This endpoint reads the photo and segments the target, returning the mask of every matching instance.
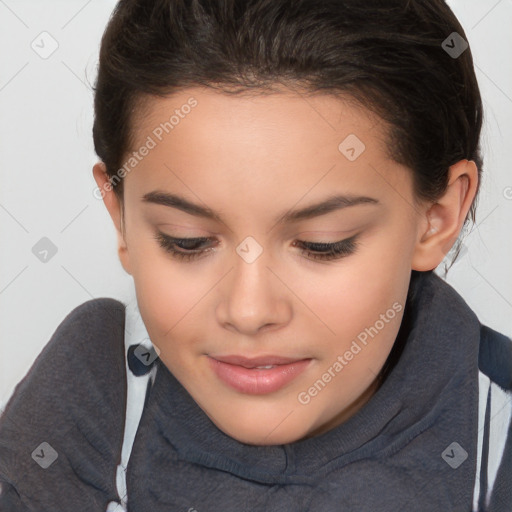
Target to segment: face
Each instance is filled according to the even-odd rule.
[[[285,91],[265,96],[232,96],[201,88],[191,88],[167,98],[152,99],[136,127],[135,157],[127,164],[124,179],[124,231],[120,249],[121,264],[134,278],[140,313],[163,362],[218,428],[239,441],[252,444],[284,444],[325,432],[354,415],[378,389],[376,378],[395,341],[403,314],[415,249],[427,225],[413,194],[411,171],[387,157],[385,126],[363,109],[328,95],[303,96]]]

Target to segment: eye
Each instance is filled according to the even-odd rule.
[[[354,253],[358,246],[357,240],[358,236],[357,234],[347,239],[332,243],[317,243],[302,241],[295,241],[292,245],[304,247],[301,251],[306,254],[307,257],[316,260],[320,260],[329,261],[339,259]]]
[[[209,238],[202,237],[194,238],[176,238],[168,236],[161,232],[158,232],[155,238],[163,249],[177,259],[188,261],[195,259],[199,256],[207,252],[212,249],[202,249],[198,250],[204,243],[208,242]],[[176,247],[183,249],[179,251]]]
[[[188,238],[174,238],[159,231],[155,237],[161,247],[174,258],[184,261],[191,261],[211,251],[213,247],[201,248],[211,239],[206,237]],[[338,259],[349,255],[355,252],[358,246],[357,240],[358,234],[347,239],[332,243],[316,243],[298,240],[294,241],[292,245],[301,248],[301,252],[311,259],[327,261]]]

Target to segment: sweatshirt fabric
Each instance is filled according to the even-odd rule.
[[[117,470],[123,444],[127,390],[127,372],[140,376],[152,371],[140,401],[141,413],[126,472],[127,512],[354,511],[422,511],[512,512],[512,340],[480,323],[473,311],[453,288],[433,272],[412,272],[404,316],[395,344],[400,356],[380,388],[353,417],[322,435],[284,445],[256,446],[241,443],[219,430],[157,357],[150,365],[141,365],[135,354],[142,333],[126,332],[128,309],[122,302],[108,298],[93,299],[77,307],[65,318],[12,395],[0,420],[0,512],[105,511],[110,503],[120,501]]]

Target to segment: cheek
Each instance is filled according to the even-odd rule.
[[[362,369],[373,368],[384,361],[392,347],[399,328],[406,299],[410,275],[410,268],[407,261],[407,250],[400,250],[407,235],[388,233],[366,240],[359,253],[333,267],[327,272],[313,276],[305,275],[298,280],[294,289],[309,307],[303,311],[311,318],[310,324],[315,327],[318,334],[317,355],[326,363],[332,364],[338,355],[342,355],[351,350],[352,354],[347,355],[351,359],[344,373],[355,377]],[[352,344],[355,339],[359,347]]]
[[[188,282],[176,272],[169,273],[165,266],[161,270],[156,263],[148,266],[145,270],[137,274],[134,278],[140,310],[149,325],[152,330],[151,334],[161,343],[166,343],[166,340],[175,336],[181,325],[190,324],[194,316],[194,308],[204,293],[204,290],[196,290],[192,283]]]
[[[295,282],[294,290],[308,307],[305,311],[309,315],[313,312],[315,317],[312,321],[324,331],[325,335],[334,338],[347,339],[357,335],[359,331],[372,324],[396,302],[402,303],[406,293],[410,271],[398,258],[391,257],[387,260],[374,253],[368,248],[367,253],[358,260],[356,256],[320,276],[305,275]]]
[[[413,227],[399,222],[392,222],[391,218],[389,228],[380,230],[370,241],[361,256],[355,263],[354,267],[347,278],[349,287],[353,290],[353,307],[357,310],[371,312],[378,317],[379,313],[383,313],[396,301],[401,301],[407,289],[411,270],[411,261],[414,244],[414,232]]]
[[[130,251],[130,259],[132,270],[132,275],[134,282],[140,311],[145,320],[146,326],[151,337],[159,345],[175,331],[175,326],[191,307],[197,296],[183,274],[179,272],[179,267],[174,264],[156,244],[150,241],[145,243],[138,243],[135,249]]]
[[[192,274],[185,266],[175,262],[157,248],[156,250],[138,251],[133,275],[140,312],[143,317],[149,335],[153,343],[159,348],[161,361],[179,378],[194,375],[199,369],[195,362],[205,332],[212,332],[206,328],[206,318],[201,308],[201,300],[212,286],[199,276],[197,271]]]

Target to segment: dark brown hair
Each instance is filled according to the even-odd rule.
[[[95,113],[93,136],[96,153],[105,164],[111,183],[133,143],[137,125],[137,114],[146,97],[167,95],[192,86],[207,86],[229,94],[249,92],[264,94],[278,84],[314,93],[343,94],[379,115],[389,125],[387,146],[391,159],[412,169],[415,197],[435,202],[446,191],[449,166],[463,159],[474,160],[481,176],[482,168],[479,141],[482,122],[482,103],[469,47],[456,59],[443,48],[443,42],[455,32],[466,41],[465,32],[444,0],[258,0],[120,0],[113,12],[101,42],[99,69],[95,89]],[[122,203],[123,183],[117,175],[114,191]],[[475,200],[468,214],[475,222]]]

